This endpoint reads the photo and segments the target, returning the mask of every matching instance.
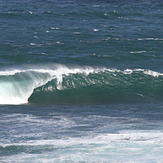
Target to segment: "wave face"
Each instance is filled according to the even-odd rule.
[[[149,70],[137,69],[129,69],[123,70],[102,68],[84,67],[67,67],[63,65],[55,65],[51,66],[47,66],[46,68],[37,68],[20,70],[0,71],[0,104],[18,104],[27,103],[48,104],[80,103],[88,103],[92,104],[105,103],[126,103],[149,102],[162,101],[163,97],[163,74]]]

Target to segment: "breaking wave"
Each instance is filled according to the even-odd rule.
[[[140,69],[129,69],[123,70],[103,68],[98,68],[88,67],[84,66],[80,67],[60,65],[55,64],[55,65],[42,68],[29,68],[16,70],[0,71],[0,104],[21,104],[26,103],[47,104],[82,103],[89,103],[93,104],[104,103],[126,103],[149,102],[162,101],[163,97],[163,74],[155,71]]]

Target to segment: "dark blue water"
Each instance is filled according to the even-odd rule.
[[[163,46],[163,1],[159,0],[124,0],[120,1],[114,0],[94,0],[90,1],[86,0],[25,0],[21,1],[17,0],[0,0],[0,105],[0,161],[5,162],[99,162],[162,162],[163,134],[163,112],[162,108],[163,98],[163,60],[162,56]]]

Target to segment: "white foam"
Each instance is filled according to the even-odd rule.
[[[101,29],[93,29],[94,32],[97,32]]]
[[[163,39],[163,38],[138,38],[138,40],[149,40],[158,41],[162,41]]]
[[[130,69],[127,69],[123,71],[119,71],[125,74],[130,74],[134,72],[142,72],[147,75],[149,75],[155,77],[163,76],[163,73],[160,73],[155,71],[142,69],[132,69],[134,70]],[[118,71],[117,70],[117,72],[118,72]]]
[[[149,70],[144,70],[144,74],[154,76],[152,77],[156,77],[163,76],[163,73],[161,73]]]
[[[0,71],[0,76],[3,76],[14,75],[14,74],[22,72],[22,70],[13,70],[7,71],[8,70],[4,71]]]
[[[32,44],[32,46],[37,44],[34,43],[30,43],[31,46]]]
[[[134,53],[132,54],[137,53],[141,53],[139,54],[147,52],[145,51],[132,51],[130,52],[131,54]]]
[[[146,162],[163,162],[162,156],[163,134],[162,132],[148,131],[137,131],[130,132],[126,131],[122,131],[122,133],[112,134],[101,134],[84,137],[74,138],[69,138],[51,139],[47,140],[43,139],[37,140],[27,140],[29,141],[22,140],[17,143],[1,143],[0,146],[4,147],[15,146],[19,146],[23,148],[34,149],[47,149],[39,154],[20,153],[12,156],[4,156],[0,158],[5,162],[12,162],[13,160],[17,162],[28,162],[34,160],[34,162],[67,162],[110,162],[139,162],[143,160]],[[51,152],[47,150],[51,148]]]
[[[56,27],[51,27],[50,29],[54,30],[58,30],[60,28]]]
[[[52,139],[44,140],[46,139],[22,141],[17,143],[0,143],[0,146],[4,147],[11,146],[49,146],[62,147],[78,145],[107,145],[111,143],[128,143],[147,144],[154,144],[163,145],[163,134],[162,132],[146,131],[148,132],[143,131],[131,132],[124,132],[116,134],[99,134],[94,136],[90,136],[78,138],[58,139]]]
[[[28,11],[28,13],[32,15],[34,13],[32,11]]]

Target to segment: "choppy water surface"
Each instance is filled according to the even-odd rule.
[[[163,130],[163,124],[162,120],[163,116],[162,111],[162,105],[88,105],[84,106],[80,105],[56,105],[52,106],[7,106],[0,107],[1,115],[1,143],[0,141],[1,159],[5,162],[28,162],[80,162],[78,161],[87,162],[133,162],[141,162],[139,161],[148,162],[162,162]]]

